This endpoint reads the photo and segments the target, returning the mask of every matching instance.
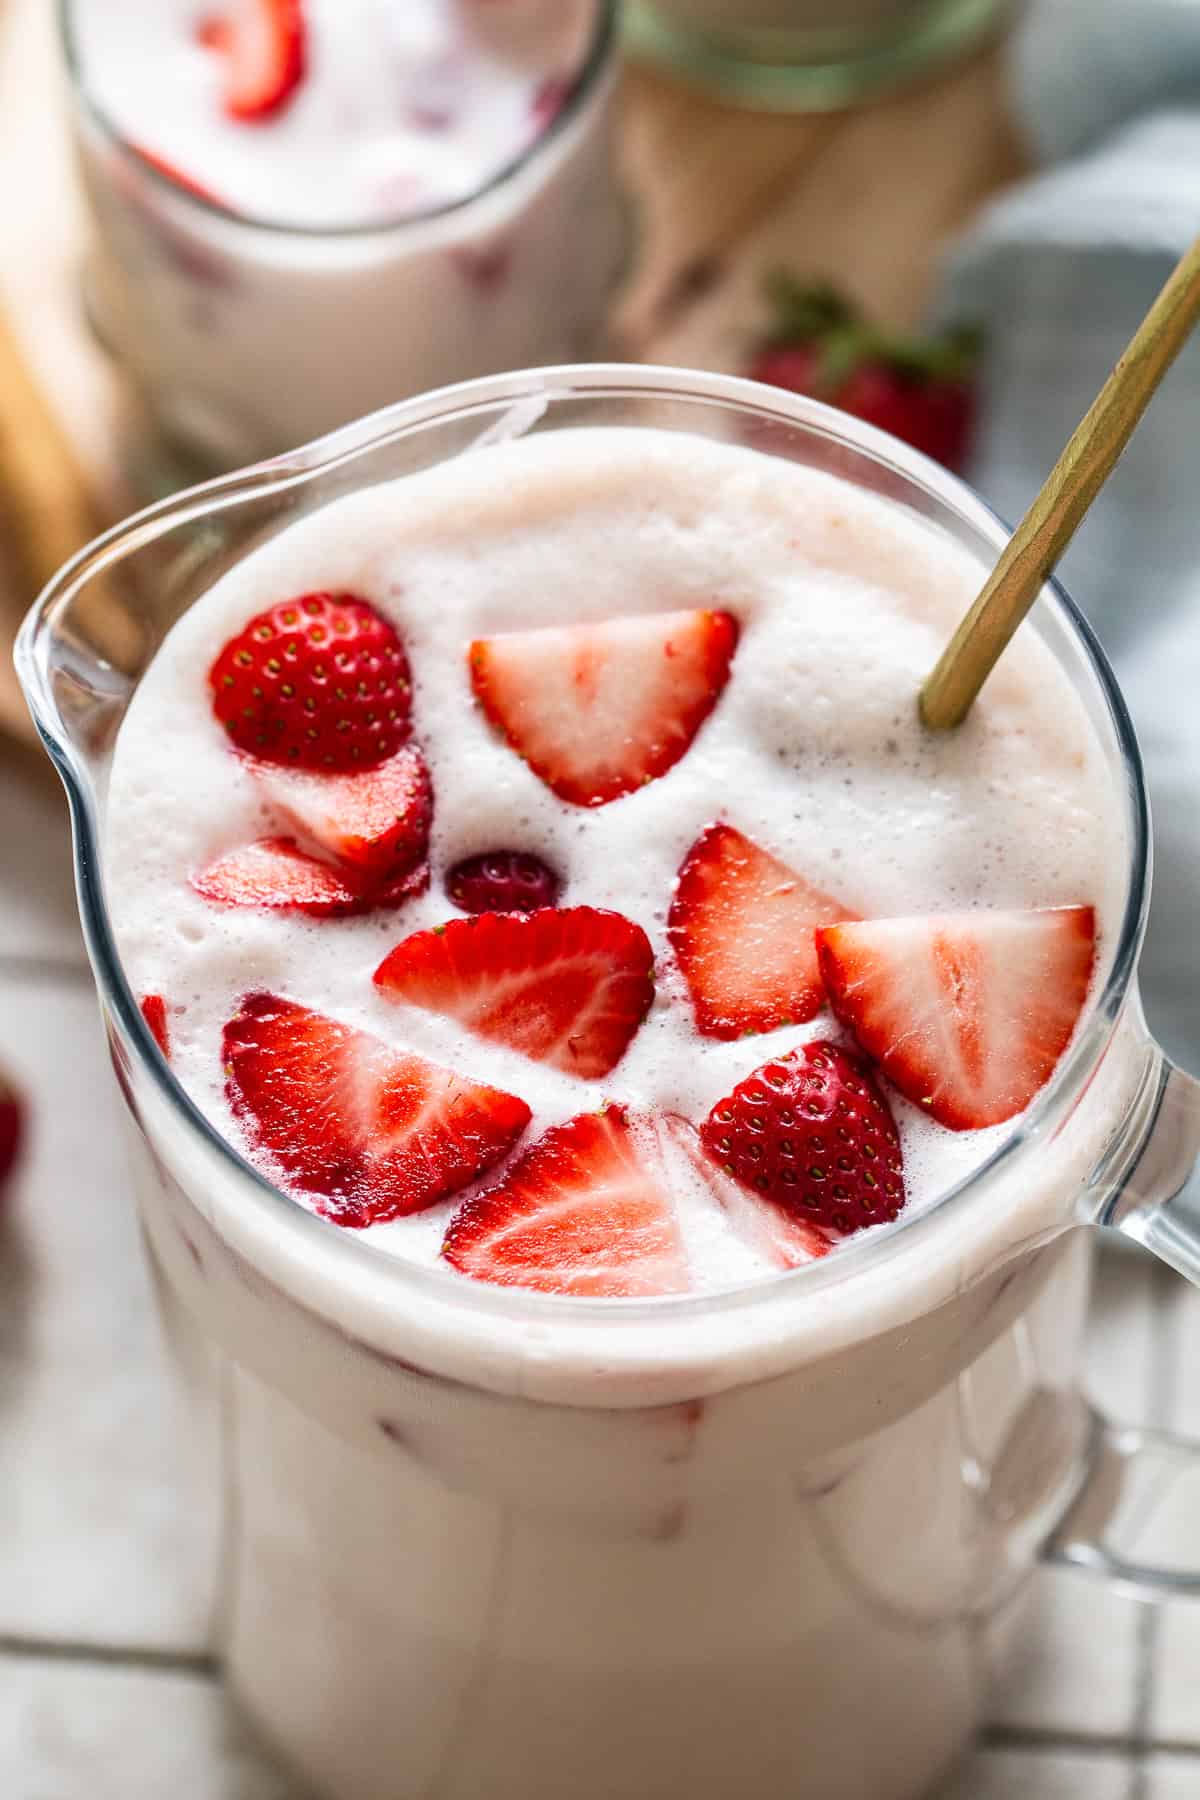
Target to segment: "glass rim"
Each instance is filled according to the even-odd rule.
[[[588,48],[564,102],[550,121],[514,156],[494,170],[483,183],[457,198],[390,218],[333,225],[309,225],[262,218],[232,206],[176,178],[122,131],[94,96],[85,79],[74,27],[74,14],[82,0],[56,0],[58,35],[73,96],[109,143],[131,158],[152,182],[181,201],[230,226],[250,232],[313,241],[355,241],[401,235],[409,230],[454,218],[507,187],[547,149],[563,137],[583,111],[615,61],[620,0],[595,0],[595,24]]]
[[[1087,621],[1057,582],[1044,583],[1041,599],[1067,628],[1099,693],[1124,774],[1130,876],[1106,979],[1071,1047],[1012,1133],[979,1164],[922,1208],[854,1235],[829,1256],[788,1271],[728,1288],[636,1299],[568,1296],[473,1281],[450,1269],[409,1260],[325,1219],[271,1183],[218,1132],[179,1083],[155,1043],[124,972],[107,906],[93,776],[58,712],[52,681],[56,610],[141,544],[248,498],[295,490],[425,427],[478,413],[515,421],[510,435],[521,435],[555,401],[654,399],[723,407],[846,445],[946,506],[999,551],[1011,530],[961,479],[892,437],[827,405],[737,377],[656,365],[584,364],[520,371],[462,382],[396,403],[284,456],[223,476],[148,507],[81,550],[49,583],[22,623],[15,652],[17,671],[41,737],[67,791],[75,834],[74,861],[82,925],[100,995],[159,1096],[222,1169],[249,1187],[274,1228],[307,1245],[331,1271],[336,1263],[399,1290],[423,1290],[440,1306],[517,1320],[530,1315],[560,1327],[675,1325],[693,1317],[780,1306],[840,1284],[918,1241],[1037,1145],[1083,1091],[1098,1066],[1131,986],[1146,921],[1150,875],[1149,814],[1141,758],[1131,718],[1107,658]]]

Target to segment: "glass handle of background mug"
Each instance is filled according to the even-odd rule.
[[[1045,1549],[1047,1560],[1092,1572],[1146,1599],[1172,1594],[1200,1598],[1200,1572],[1195,1553],[1200,1506],[1200,1443],[1152,1430],[1117,1427],[1097,1415],[1093,1418],[1091,1451],[1085,1483]],[[1111,1154],[1112,1168],[1100,1170],[1088,1196],[1088,1214],[1096,1223],[1121,1230],[1200,1287],[1200,1082],[1173,1065],[1157,1047],[1152,1047],[1128,1132]]]

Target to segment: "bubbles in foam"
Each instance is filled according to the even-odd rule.
[[[1023,631],[961,732],[933,739],[918,726],[916,684],[979,583],[977,566],[915,519],[830,477],[745,450],[665,433],[568,431],[490,449],[334,505],[286,532],[234,569],[176,625],[137,692],[117,743],[110,790],[109,877],[121,950],[136,990],[192,999],[172,1033],[177,1074],[219,1128],[241,1142],[224,1093],[220,1031],[244,991],[268,987],[526,1098],[536,1130],[613,1099],[698,1120],[750,1070],[803,1039],[837,1030],[827,1014],[807,1027],[727,1044],[698,1038],[665,934],[667,909],[678,864],[703,827],[722,816],[864,917],[969,907],[1096,903],[1103,941],[1119,904],[1124,845],[1101,754],[1075,696],[1038,642]],[[187,885],[194,868],[277,825],[211,717],[204,676],[225,638],[279,596],[324,587],[359,591],[394,619],[413,663],[415,732],[429,762],[436,792],[430,892],[395,912],[332,921],[207,906]],[[568,903],[613,907],[644,925],[656,950],[657,1001],[623,1060],[604,1082],[583,1083],[466,1034],[451,1020],[387,1002],[372,986],[372,970],[399,938],[454,914],[443,889],[445,870],[463,856],[498,847],[533,851],[562,872]],[[472,700],[464,656],[471,638],[518,628],[717,603],[735,610],[743,629],[729,687],[685,758],[664,778],[605,808],[567,808],[492,734]],[[991,1153],[998,1132],[949,1134],[896,1100],[912,1205],[924,1205]],[[676,1175],[688,1249],[701,1280],[718,1287],[765,1271],[694,1178]],[[395,1254],[434,1260],[447,1207],[367,1234]]]

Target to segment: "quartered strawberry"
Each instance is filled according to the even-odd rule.
[[[818,932],[819,963],[835,1012],[901,1093],[951,1130],[975,1129],[1004,1122],[1023,1110],[1051,1075],[1073,1033],[1089,990],[1095,951],[1095,918],[1090,905],[1030,911],[984,911],[836,925]]]
[[[156,993],[143,996],[139,1005],[144,1019],[153,1036],[164,1059],[170,1061],[170,1045],[166,1004],[162,995]]]
[[[872,1075],[858,1057],[830,1041],[814,1040],[756,1070],[714,1107],[700,1129],[704,1148],[723,1172],[807,1226],[842,1235],[897,1217],[905,1199],[900,1142],[891,1112]]]
[[[839,903],[728,824],[709,825],[689,851],[680,869],[668,921],[669,938],[692,999],[697,1029],[703,1035],[726,1039],[810,1020],[826,1002],[816,954],[815,928],[854,917]]]
[[[428,884],[428,867],[423,864],[394,880],[379,885],[310,856],[287,837],[264,838],[229,852],[190,879],[193,889],[212,904],[303,912],[318,917],[344,916],[397,905],[403,900],[424,891]]]
[[[724,688],[738,637],[737,621],[727,612],[696,610],[620,618],[595,624],[523,631],[474,642],[469,652],[475,694],[494,727],[556,795],[570,803],[593,807],[611,802],[668,771],[684,754]]]
[[[226,112],[237,121],[253,123],[274,117],[286,106],[305,77],[307,57],[307,32],[302,0],[231,0],[225,9],[202,20],[196,34],[200,44],[221,57],[224,67],[223,97]]]
[[[639,1155],[639,1143],[624,1108],[614,1107],[551,1128],[521,1156],[498,1187],[466,1198],[448,1226],[441,1255],[463,1274],[491,1283],[580,1296],[636,1297],[684,1292],[690,1285],[682,1241],[673,1203],[665,1186]]]
[[[803,1266],[828,1254],[832,1241],[805,1217],[801,1218],[725,1172],[704,1149],[699,1132],[691,1122],[674,1114],[665,1116],[661,1126],[673,1143],[682,1150],[721,1208],[733,1232],[777,1268],[786,1270]]]
[[[522,913],[484,913],[418,932],[401,942],[376,969],[374,981],[389,998],[453,1017],[480,1036],[499,1041],[526,1056],[587,1080],[605,1075],[618,1063],[653,999],[653,951],[642,928],[614,912],[583,906]]]
[[[16,1166],[25,1132],[25,1103],[19,1091],[4,1073],[0,1070],[0,1187],[6,1182]]]
[[[421,751],[409,744],[378,766],[348,774],[315,773],[304,769],[282,769],[263,764],[253,767],[253,774],[271,801],[305,839],[348,870],[381,882],[400,878],[426,862],[433,806],[432,784]]]
[[[496,849],[470,857],[455,865],[446,876],[446,891],[452,902],[465,912],[528,912],[556,905],[562,887],[561,878],[539,858],[529,853]]]
[[[476,1180],[509,1151],[529,1121],[530,1109],[517,1097],[467,1079],[291,1001],[266,993],[248,995],[222,1035],[228,1098],[256,1150],[268,1151],[296,1189],[316,1198],[320,1212],[341,1225],[359,1227],[422,1210]]]
[[[327,773],[355,772],[375,766],[395,754],[409,736],[411,703],[409,663],[392,625],[366,602],[346,594],[313,593],[280,603],[250,620],[223,648],[209,674],[214,713],[237,749],[266,762]]]

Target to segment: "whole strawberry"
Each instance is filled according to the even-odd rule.
[[[758,1068],[714,1107],[700,1129],[704,1149],[725,1172],[794,1217],[841,1235],[896,1218],[905,1200],[900,1142],[888,1104],[863,1062],[836,1043],[816,1039]]]
[[[25,1107],[21,1095],[1,1071],[0,1074],[0,1190],[4,1186],[17,1161],[24,1133],[25,1117]]]
[[[755,380],[824,401],[895,436],[957,473],[964,468],[971,448],[977,411],[976,372],[981,345],[979,333],[962,326],[922,340],[897,338],[868,323],[851,303],[829,286],[805,286],[781,272],[767,283],[775,323],[746,371]]]

